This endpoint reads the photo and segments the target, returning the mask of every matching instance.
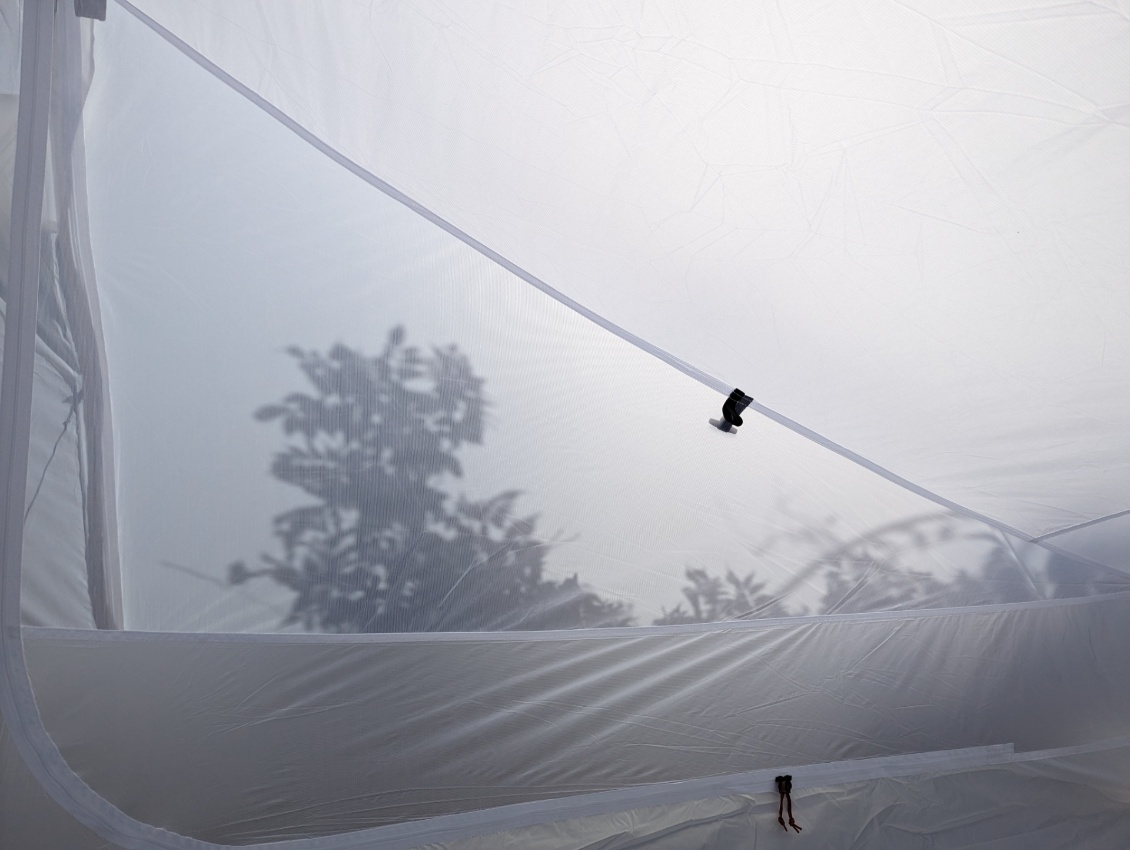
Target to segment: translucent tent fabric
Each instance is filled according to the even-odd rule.
[[[1130,600],[1127,225],[1128,10],[1115,6],[869,4],[841,9],[538,4],[110,3],[105,22],[76,17],[72,4],[0,2],[0,201],[5,351],[0,446],[5,491],[0,647],[0,847],[107,848],[715,847],[1122,847],[1130,844]],[[736,434],[711,426],[735,385],[756,398]],[[774,776],[791,773],[801,833],[781,832]]]
[[[679,4],[428,4],[427,8],[358,5],[331,18],[309,5],[155,2],[139,8],[324,144],[546,284],[705,374],[718,389],[742,388],[770,407],[920,485],[1035,537],[1127,511],[1130,406],[1122,385],[1130,365],[1123,240],[1127,224],[1128,73],[1124,46],[1130,25],[1118,4],[875,3],[831,9],[803,3],[752,11],[745,3]]]
[[[232,631],[276,629],[290,600],[260,583],[221,589],[224,565],[278,549],[271,520],[308,498],[269,477],[273,458],[287,443],[279,427],[254,420],[253,411],[305,385],[287,346],[327,352],[336,342],[376,355],[392,325],[406,326],[409,342],[459,345],[484,379],[489,406],[483,443],[460,453],[463,473],[451,489],[478,499],[513,487],[522,491],[519,515],[535,514],[549,572],[560,580],[576,575],[608,599],[630,602],[641,626],[682,604],[686,569],[752,576],[762,588],[744,610],[771,616],[1021,601],[1128,589],[1126,575],[1093,567],[1072,573],[1063,558],[946,511],[768,420],[752,420],[737,437],[724,437],[706,424],[719,410],[718,396],[539,292],[344,170],[129,17],[108,20],[87,122],[92,218],[114,393],[127,617],[131,629]],[[441,629],[479,628],[447,618]]]
[[[35,630],[29,635],[28,658],[45,720],[70,764],[98,791],[131,815],[158,810],[167,829],[223,843],[243,843],[343,831],[455,813],[487,813],[498,806],[688,781],[800,765],[944,751],[1006,743],[1024,752],[1116,739],[1123,732],[1130,680],[1118,674],[1130,635],[1130,594],[1102,601],[1066,601],[906,615],[853,615],[672,631],[606,630],[485,636],[205,636]],[[163,777],[156,788],[138,780],[139,776]]]

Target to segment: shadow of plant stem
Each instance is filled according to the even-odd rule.
[[[601,598],[573,577],[559,582],[544,577],[545,557],[555,541],[537,535],[537,516],[517,517],[515,509],[520,493],[512,489],[480,502],[453,496],[442,484],[463,475],[458,453],[462,446],[483,442],[485,405],[482,380],[454,345],[425,352],[405,344],[405,330],[394,328],[381,354],[369,357],[338,343],[326,354],[294,348],[289,349],[314,391],[294,393],[257,411],[259,421],[280,423],[289,444],[275,456],[271,473],[315,498],[315,503],[282,513],[274,519],[274,532],[282,544],[282,556],[263,554],[257,569],[238,561],[228,567],[231,585],[266,576],[297,594],[285,624],[300,623],[308,630],[341,632],[459,631],[595,627],[631,624],[631,610],[626,604]]]
[[[685,601],[655,620],[657,625],[790,616],[968,606],[1084,596],[1130,589],[1130,579],[1114,571],[1076,562],[1058,554],[1051,555],[1040,569],[1024,561],[1006,535],[978,521],[943,511],[906,518],[845,541],[837,537],[833,522],[798,521],[797,531],[774,535],[750,550],[755,559],[771,559],[778,548],[815,546],[823,550],[780,586],[768,591],[755,570],[741,576],[729,568],[722,577],[697,567],[686,567]],[[962,545],[964,552],[979,554],[969,567],[944,580],[932,574],[934,550],[950,544]],[[812,609],[787,604],[795,590],[806,584],[823,588],[821,601]]]

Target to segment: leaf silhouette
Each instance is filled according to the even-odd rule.
[[[370,358],[339,342],[326,353],[287,348],[314,391],[289,393],[280,403],[261,406],[254,416],[264,422],[279,421],[287,442],[272,460],[272,475],[312,496],[317,502],[281,513],[272,522],[283,551],[281,557],[264,554],[254,570],[240,561],[229,566],[230,584],[265,576],[296,593],[284,625],[298,623],[310,630],[349,632],[571,628],[631,624],[630,606],[601,598],[573,577],[559,582],[545,576],[545,560],[554,542],[538,534],[536,515],[514,516],[522,492],[510,489],[478,502],[454,495],[449,487],[463,472],[457,453],[461,446],[483,442],[484,383],[457,347],[433,348],[428,356],[407,344],[404,328],[392,329],[380,355]]]

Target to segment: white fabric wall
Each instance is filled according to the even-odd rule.
[[[631,602],[641,626],[683,602],[687,567],[753,577],[782,608],[799,613],[963,605],[1024,600],[1125,588],[1127,578],[1084,568],[1068,583],[1051,576],[1048,552],[948,515],[933,504],[752,413],[738,436],[720,434],[706,423],[720,412],[720,396],[579,316],[329,160],[127,14],[118,13],[98,29],[98,69],[86,116],[94,244],[107,336],[120,479],[121,541],[129,627],[157,631],[277,631],[293,597],[262,581],[226,587],[227,564],[280,548],[270,532],[273,516],[313,499],[270,476],[271,458],[287,444],[280,427],[254,420],[254,410],[306,386],[286,347],[325,350],[337,342],[376,354],[393,325],[403,323],[413,344],[458,345],[484,380],[489,413],[483,443],[460,453],[464,476],[445,485],[474,499],[519,488],[521,515],[536,514],[550,576],[575,576],[606,598]],[[1005,568],[987,572],[985,563],[1001,550]],[[844,588],[826,598],[829,576],[841,578]]]
[[[866,615],[722,627],[685,627],[689,631],[433,637],[181,636],[28,630],[28,658],[44,722],[70,764],[97,792],[142,821],[223,844],[322,834],[529,800],[784,766],[1007,743],[1022,751],[1089,743],[1125,734],[1130,678],[1125,675],[1130,632],[1130,599],[1122,594],[1092,601],[1064,601],[940,614]]]

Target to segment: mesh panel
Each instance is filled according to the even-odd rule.
[[[973,521],[954,516],[755,416],[736,437],[710,428],[721,399],[539,293],[337,167],[125,16],[109,23],[89,142],[95,249],[103,288],[122,480],[122,540],[129,626],[142,629],[402,631],[565,628],[1020,601],[1127,587],[1124,578],[1098,571],[1064,584],[1040,550],[1023,554],[1007,538]]]
[[[434,5],[426,15],[401,6],[346,6],[331,20],[304,2],[277,2],[268,18],[253,4],[138,0],[172,35],[323,143],[526,271],[657,347],[921,486],[1033,536],[1130,508],[1130,402],[1124,386],[1130,367],[1126,251],[1130,75],[1123,48],[1130,24],[1116,8],[986,3],[887,2],[831,8],[806,2],[753,10],[741,2],[588,5],[553,1],[533,10],[484,3]]]

